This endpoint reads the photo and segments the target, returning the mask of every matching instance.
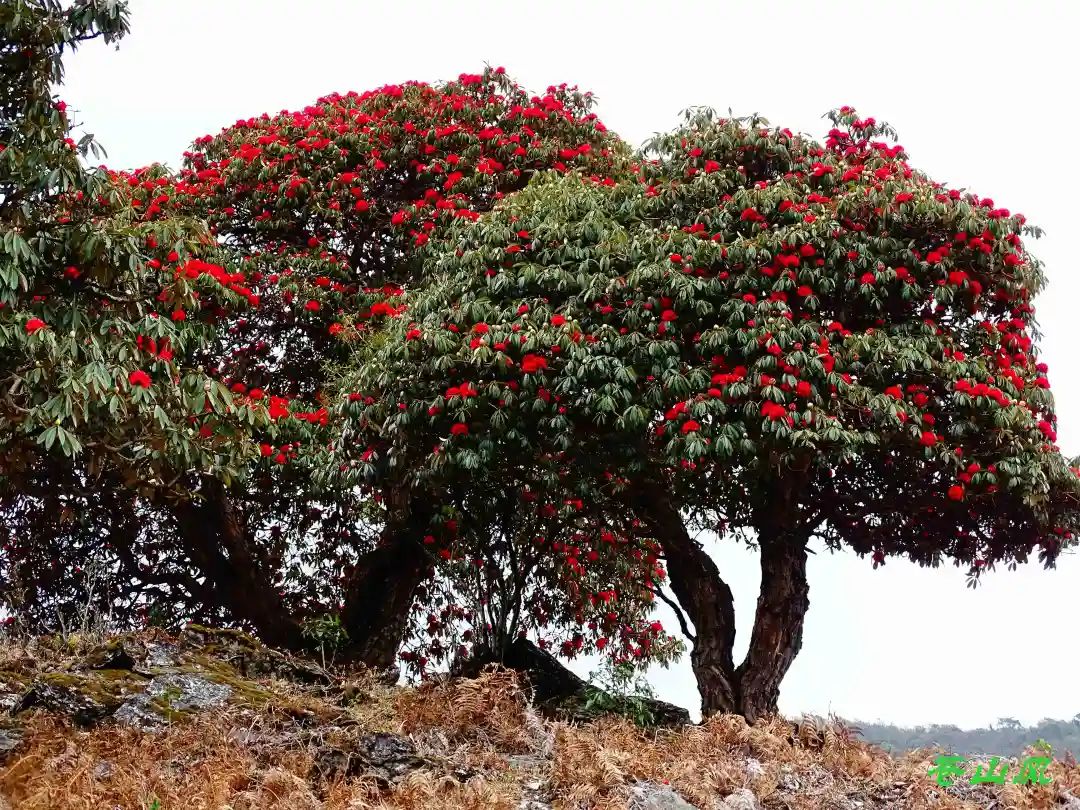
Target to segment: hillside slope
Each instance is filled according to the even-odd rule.
[[[934,754],[922,751],[897,760],[841,727],[797,726],[777,718],[750,728],[741,718],[726,716],[675,729],[641,729],[623,717],[606,716],[579,723],[542,715],[531,705],[520,676],[505,670],[488,670],[473,679],[446,680],[416,688],[391,686],[371,672],[330,672],[268,649],[240,633],[192,627],[177,637],[154,633],[118,637],[96,645],[41,639],[0,649],[0,809],[5,810],[358,810],[365,808],[529,808],[572,808],[676,810],[716,808],[1080,808],[1080,773],[1060,762],[1051,765],[1052,785],[939,787],[926,775]]]

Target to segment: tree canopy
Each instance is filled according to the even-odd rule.
[[[682,646],[653,616],[657,599],[670,604],[688,641],[706,712],[735,711],[752,720],[775,709],[780,683],[800,647],[809,594],[805,562],[812,539],[868,557],[876,568],[892,556],[965,566],[973,584],[985,570],[1035,559],[1050,567],[1077,532],[1078,470],[1056,447],[1056,421],[1032,303],[1046,279],[1024,240],[1039,233],[990,199],[947,187],[914,168],[889,127],[842,107],[823,143],[755,118],[725,118],[701,108],[636,154],[596,118],[593,95],[563,84],[532,96],[495,67],[439,84],[411,82],[323,97],[304,109],[246,119],[194,141],[177,172],[157,165],[125,173],[86,165],[96,146],[76,136],[65,104],[54,96],[65,53],[90,39],[116,40],[128,30],[126,6],[110,0],[17,0],[0,8],[0,228],[0,567],[4,603],[39,628],[89,602],[127,622],[228,621],[254,630],[269,642],[301,650],[332,637],[346,657],[380,668],[402,660],[415,672],[499,653],[523,637],[566,657],[598,652],[618,663],[668,662]],[[763,579],[747,659],[735,665],[733,597],[697,532],[758,547]]]
[[[577,497],[623,501],[647,525],[663,549],[676,593],[698,631],[695,652],[707,710],[739,708],[751,716],[774,707],[779,680],[798,648],[806,605],[805,546],[812,535],[882,562],[893,553],[933,566],[950,557],[977,575],[985,567],[1037,557],[1049,565],[1076,529],[1077,472],[1059,453],[1045,367],[1036,357],[1032,297],[1045,283],[1039,265],[1023,246],[1024,218],[979,197],[950,190],[909,166],[903,149],[880,139],[889,130],[845,108],[837,112],[825,146],[755,119],[720,119],[707,110],[691,113],[683,127],[652,142],[636,178],[610,187],[570,177],[535,184],[429,252],[429,284],[411,300],[408,318],[357,371],[353,387],[365,404],[346,405],[370,454],[415,471],[419,480],[457,480],[481,470],[507,475],[539,464],[545,484],[575,492]],[[762,548],[763,587],[748,660],[733,669],[730,591],[685,532],[683,514],[723,537],[743,537]],[[360,459],[358,473],[378,476],[379,468]],[[715,653],[698,648],[724,638]]]

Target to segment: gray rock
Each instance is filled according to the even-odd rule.
[[[628,810],[699,810],[694,806],[686,801],[670,787],[649,782],[638,782],[631,787],[628,805]]]
[[[509,755],[507,758],[508,764],[511,770],[519,771],[526,770],[536,770],[547,766],[548,762],[547,758],[529,754],[523,755]]]
[[[727,796],[719,806],[725,810],[762,810],[761,805],[754,793],[746,788],[742,788]]]
[[[540,780],[529,780],[522,785],[522,796],[518,806],[517,810],[552,810],[552,806],[543,789],[545,784]]]
[[[22,738],[22,733],[15,729],[5,728],[0,728],[0,762],[2,762],[21,744]]]
[[[147,642],[146,647],[146,654],[141,665],[149,669],[173,667],[178,665],[179,657],[179,650],[175,645],[152,642]]]
[[[110,706],[91,697],[72,685],[66,685],[37,680],[11,710],[14,715],[33,708],[41,708],[52,712],[69,716],[80,725],[89,727],[110,714]]]
[[[113,763],[107,760],[102,760],[96,764],[92,772],[93,778],[100,781],[107,780],[112,777],[115,771],[115,767]]]
[[[369,777],[386,786],[397,784],[410,772],[426,765],[426,761],[418,755],[411,741],[399,735],[387,733],[376,733],[361,736],[351,748],[326,747],[316,756],[316,765],[323,777],[328,779],[358,777]]]
[[[230,687],[207,680],[198,676],[178,673],[171,673],[155,677],[149,684],[144,692],[133,697],[121,705],[113,715],[115,720],[123,724],[147,730],[165,725],[178,715],[208,709],[225,704],[233,691]]]

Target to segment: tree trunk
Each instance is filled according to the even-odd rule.
[[[696,630],[690,662],[701,694],[703,715],[740,712],[738,682],[733,661],[733,649],[735,637],[734,603],[731,590],[723,580],[714,562],[697,541],[690,537],[682,517],[666,491],[661,486],[650,486],[636,492],[632,504],[664,550],[671,588]]]
[[[349,637],[344,652],[345,659],[363,663],[371,667],[384,669],[394,666],[417,590],[429,575],[429,561],[423,546],[423,537],[429,530],[433,510],[430,499],[410,495],[406,492],[390,492],[387,498],[389,513],[377,547],[359,559],[346,586],[342,624]]]
[[[290,649],[300,649],[304,643],[298,621],[285,607],[276,588],[272,584],[272,577],[252,548],[241,515],[218,480],[206,480],[203,490],[202,502],[182,501],[173,505],[172,510],[186,550],[201,573],[216,605],[227,610],[232,617],[253,627],[261,640],[270,645]]]
[[[761,584],[754,624],[747,656],[736,673],[740,698],[739,711],[751,723],[764,715],[776,712],[780,684],[801,647],[804,619],[809,606],[808,594],[806,536],[802,533],[783,528],[774,523],[759,528],[758,537],[761,555]]]
[[[200,571],[217,606],[225,609],[233,619],[250,626],[265,644],[296,651],[311,646],[302,634],[300,617],[290,613],[272,582],[273,574],[257,554],[239,511],[220,482],[213,480],[204,484],[202,502],[181,502],[172,508],[187,551]],[[342,658],[378,668],[387,668],[395,662],[416,590],[428,575],[428,564],[421,539],[427,530],[432,510],[426,503],[416,508],[406,494],[396,494],[377,547],[358,557],[345,588],[342,624],[348,635]]]

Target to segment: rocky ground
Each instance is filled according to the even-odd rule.
[[[718,717],[698,726],[683,723],[678,711],[658,707],[664,727],[642,728],[618,714],[601,716],[546,698],[541,687],[506,669],[491,669],[414,688],[394,686],[376,672],[332,670],[276,652],[238,632],[191,627],[178,637],[157,633],[122,636],[103,641],[40,639],[0,645],[0,810],[359,810],[363,808],[452,808],[699,810],[834,808],[1080,808],[1080,776],[1074,763],[1054,762],[1049,786],[936,786],[926,775],[934,753],[920,752],[898,760],[861,741],[841,726],[807,722],[799,725],[776,719],[750,728],[738,717]]]

